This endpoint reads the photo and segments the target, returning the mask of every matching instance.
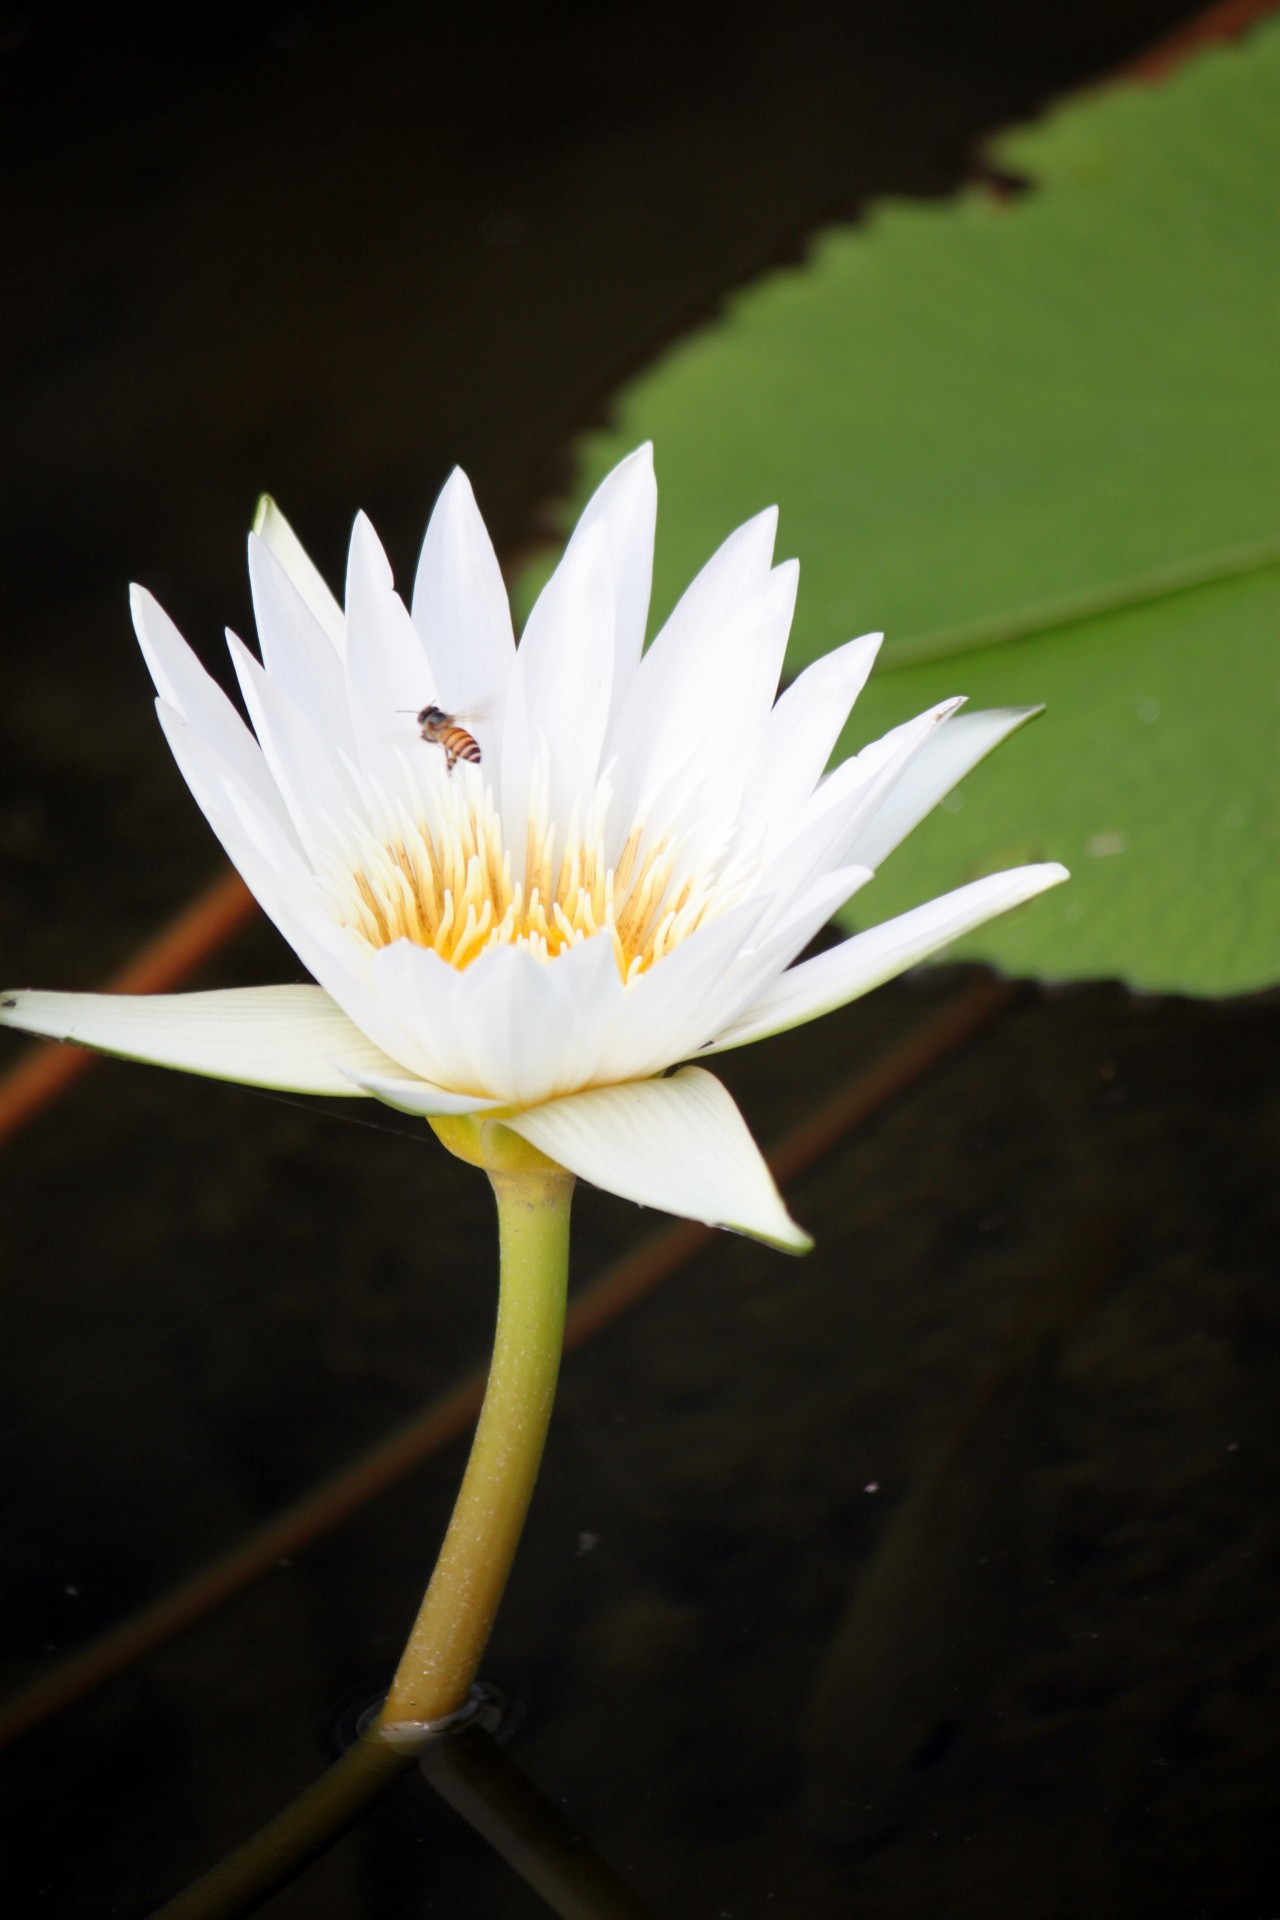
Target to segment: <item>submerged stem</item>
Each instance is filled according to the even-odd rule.
[[[387,1739],[410,1738],[421,1725],[453,1714],[465,1703],[487,1643],[517,1547],[541,1459],[553,1402],[563,1339],[572,1176],[544,1161],[503,1170],[487,1167],[499,1207],[500,1285],[494,1349],[487,1387],[466,1472],[435,1570],[377,1723],[377,1732]]]
[[[311,1862],[323,1855],[413,1764],[414,1753],[369,1740],[357,1740],[341,1759],[248,1840],[153,1914],[151,1920],[233,1920],[253,1912],[271,1895],[297,1878]]]

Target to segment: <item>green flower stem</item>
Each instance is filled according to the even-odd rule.
[[[509,1575],[539,1467],[553,1403],[563,1340],[572,1177],[491,1122],[483,1128],[486,1167],[497,1198],[500,1241],[500,1290],[494,1353],[468,1466],[439,1558],[376,1727],[387,1739],[411,1738],[417,1726],[455,1713],[467,1700]]]
[[[228,1920],[250,1912],[327,1849],[421,1754],[425,1725],[449,1717],[466,1703],[509,1575],[539,1467],[554,1399],[563,1338],[573,1177],[493,1120],[439,1122],[435,1129],[452,1152],[487,1171],[497,1198],[500,1245],[499,1302],[493,1359],[468,1465],[438,1562],[387,1698],[369,1732],[326,1774],[250,1840],[157,1913],[154,1920]]]

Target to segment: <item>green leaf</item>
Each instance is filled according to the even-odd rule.
[[[984,765],[856,901],[857,916],[878,918],[991,867],[1051,856],[1073,865],[1073,884],[969,939],[963,951],[1052,976],[1118,974],[1141,986],[1224,993],[1280,977],[1280,390],[1277,383],[1275,180],[1280,176],[1280,29],[1205,57],[1161,87],[1114,86],[995,144],[997,165],[1031,183],[1011,200],[975,190],[949,205],[883,207],[860,229],[827,235],[805,268],[778,274],[733,301],[723,322],[684,343],[621,398],[615,429],[584,444],[581,495],[639,439],[654,438],[661,491],[655,610],[660,616],[728,529],[773,499],[782,503],[781,547],[803,562],[789,672],[858,631],[884,626],[890,639],[841,752],[951,692],[994,706],[1044,700],[1048,715]]]

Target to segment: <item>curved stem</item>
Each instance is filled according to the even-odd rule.
[[[492,1364],[467,1469],[435,1571],[384,1706],[366,1738],[263,1829],[155,1916],[155,1920],[225,1920],[250,1912],[327,1848],[421,1753],[425,1724],[447,1718],[465,1704],[483,1654],[516,1550],[540,1463],[555,1392],[563,1338],[573,1177],[489,1123],[483,1161],[497,1197],[500,1244],[499,1303]]]
[[[498,1204],[501,1261],[499,1301],[494,1351],[485,1395],[464,1479],[436,1567],[376,1726],[385,1739],[408,1738],[423,1724],[452,1714],[465,1703],[487,1643],[517,1547],[539,1467],[553,1403],[563,1340],[572,1177],[543,1161],[542,1166],[488,1169]]]

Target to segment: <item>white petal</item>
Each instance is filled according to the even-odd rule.
[[[750,610],[768,584],[778,513],[771,508],[736,530],[695,578],[644,656],[628,694],[610,728],[605,758],[617,758],[617,812],[619,820],[639,819],[645,800],[689,760],[703,722],[716,711],[716,695],[732,684],[733,654],[744,646],[739,618],[744,615],[750,628]]]
[[[259,501],[252,529],[278,560],[296,589],[341,657],[345,649],[345,620],[340,606],[286,519],[270,496],[264,494]]]
[[[535,740],[531,729],[525,677],[520,669],[518,648],[516,666],[509,679],[502,721],[502,737],[498,749],[498,803],[504,848],[511,856],[513,880],[524,883],[527,858],[531,786],[537,769],[549,759],[550,742]],[[560,832],[555,843],[562,851],[565,838]]]
[[[337,838],[349,811],[357,807],[357,796],[326,742],[280,684],[271,678],[240,640],[228,630],[227,639],[241,691],[273,777],[299,839],[313,861],[318,862]]]
[[[230,830],[237,843],[246,842],[279,873],[294,875],[311,871],[280,795],[272,785],[270,803],[266,805],[243,779],[240,771],[215,745],[163,700],[156,700],[157,715],[182,777],[213,829],[226,844],[224,829]]]
[[[740,814],[743,792],[754,779],[761,763],[763,735],[776,697],[794,614],[800,571],[798,561],[788,560],[775,567],[759,590],[745,603],[738,619],[728,624],[718,647],[702,642],[709,660],[718,656],[717,690],[702,715],[703,758],[714,793],[733,791],[733,816]]]
[[[651,832],[680,830],[686,856],[695,861],[714,858],[732,836],[742,808],[744,790],[759,765],[761,735],[775,695],[794,608],[798,578],[798,564],[789,561],[776,568],[716,627],[707,627],[692,638],[670,706],[653,716],[654,730],[646,740],[637,736],[621,749],[618,779],[617,821],[643,820]],[[637,676],[637,691],[648,666],[647,658]]]
[[[837,864],[870,866],[861,853],[862,842],[911,766],[955,710],[959,702],[952,700],[915,718],[833,770],[798,811],[785,835],[773,838],[774,853],[761,872],[758,888],[773,895],[777,911],[784,911],[822,871]]]
[[[433,951],[399,939],[372,956],[370,975],[373,987],[388,1014],[413,1038],[419,1052],[414,1069],[415,1076],[454,1090],[480,1089],[481,1083],[463,1034],[463,1023],[457,1011],[465,977]]]
[[[517,651],[502,747],[501,796],[505,838],[512,851],[524,849],[530,776],[544,738],[549,749],[550,819],[559,826],[561,846],[575,802],[585,806],[596,783],[611,700],[616,610],[606,529],[597,521],[571,543],[534,606]]]
[[[353,1067],[349,1072],[350,1085],[347,1090],[368,1094],[399,1110],[419,1117],[467,1114],[491,1110],[502,1103],[491,1099],[450,1091],[424,1080],[388,1074],[375,1074]]]
[[[277,827],[261,809],[254,806],[210,746],[178,716],[160,704],[161,719],[182,772],[228,856],[271,921],[319,984],[381,1051],[412,1074],[432,1077],[420,1046],[398,1019],[394,1007],[369,984],[369,954],[355,934],[336,923],[307,863],[292,844],[291,829]]]
[[[837,867],[812,881],[808,888],[770,928],[754,954],[743,957],[742,975],[751,969],[755,983],[750,998],[770,979],[780,974],[836,912],[861,888],[875,878],[871,870],[857,865]],[[742,1007],[747,996],[743,996],[738,1003]]]
[[[1070,877],[1066,869],[1055,863],[1043,863],[985,877],[849,939],[837,947],[788,970],[702,1052],[708,1055],[740,1046],[813,1019],[851,1001],[930,956],[974,928]]]
[[[716,631],[745,598],[756,592],[770,573],[779,511],[771,506],[744,523],[727,538],[686,589],[645,656],[663,664],[661,671],[671,671],[665,656],[678,663],[703,634]]]
[[[351,718],[361,765],[389,794],[404,791],[404,753],[420,751],[415,715],[422,707],[437,702],[437,692],[425,647],[395,589],[389,563],[368,518],[358,514],[351,538],[346,589],[346,685]]]
[[[760,903],[753,899],[726,912],[694,932],[626,988],[612,1020],[598,1078],[612,1082],[646,1078],[695,1053],[755,991],[755,972],[740,976],[738,967],[760,919]],[[760,978],[770,978],[785,962],[781,961]]]
[[[791,1252],[806,1251],[813,1242],[790,1218],[766,1164],[731,1097],[713,1075],[691,1066],[668,1078],[642,1080],[578,1093],[505,1119],[504,1123],[554,1160],[590,1183],[640,1204],[751,1235]]]
[[[599,1079],[600,1056],[609,1027],[625,997],[610,936],[602,933],[585,940],[546,964],[518,947],[492,948],[466,970],[457,1003],[459,1025],[477,1070],[477,1084],[516,1105],[533,1105]]]
[[[130,603],[136,634],[159,697],[212,744],[259,803],[284,819],[284,809],[256,740],[221,688],[205,670],[168,616],[148,591],[135,585],[130,589]]]
[[[851,641],[813,662],[780,696],[765,725],[758,776],[747,790],[740,830],[740,845],[763,829],[766,854],[773,849],[821,778],[836,742],[867,679],[884,636],[874,632]]]
[[[319,986],[288,985],[204,992],[136,996],[25,991],[0,996],[0,1023],[120,1057],[256,1086],[308,1093],[351,1096],[359,1092],[358,1075],[396,1074],[396,1064],[371,1043]]]
[[[506,1104],[532,1105],[599,1078],[599,1063],[607,1035],[625,997],[609,936],[600,934],[546,964],[527,951],[505,945],[486,950],[461,974],[429,950],[398,941],[374,958],[373,979],[407,1029],[414,1034],[431,1066],[427,1076],[443,1086],[480,1091]]]
[[[508,598],[498,562],[466,474],[456,468],[442,490],[431,516],[418,565],[412,601],[412,618],[428,655],[442,708],[460,717],[481,744],[485,759],[496,765],[508,685],[516,653]]]
[[[569,546],[593,526],[600,525],[605,533],[613,584],[616,615],[616,645],[610,713],[618,715],[642,656],[651,589],[657,504],[652,445],[647,442],[616,465],[596,489],[579,519]]]
[[[255,534],[249,534],[248,546],[250,581],[263,665],[273,680],[283,688],[298,709],[305,714],[322,738],[352,754],[354,749],[347,706],[341,658],[330,643],[326,633],[267,544]]]
[[[700,1009],[696,1032],[691,1021],[681,1036],[683,1043],[671,1057],[684,1058],[698,1057],[709,1049],[707,1043],[736,1021],[742,1011],[755,1003],[767,985],[776,980],[833,914],[861,887],[874,877],[867,868],[845,867],[822,876],[778,919],[765,901],[763,919],[768,922],[768,933],[735,956]],[[682,949],[662,962],[662,968],[672,963]],[[752,899],[741,911],[754,911],[757,903]]]
[[[936,731],[893,787],[866,827],[849,846],[849,857],[875,869],[887,856],[970,770],[1006,738],[1044,710],[1040,707],[958,712]]]
[[[395,1008],[370,984],[367,952],[358,937],[328,919],[325,909],[308,890],[281,877],[245,847],[233,852],[231,843],[227,849],[260,905],[307,969],[359,1029],[394,1063],[395,1070],[430,1079],[424,1052],[413,1035],[399,1020]]]

